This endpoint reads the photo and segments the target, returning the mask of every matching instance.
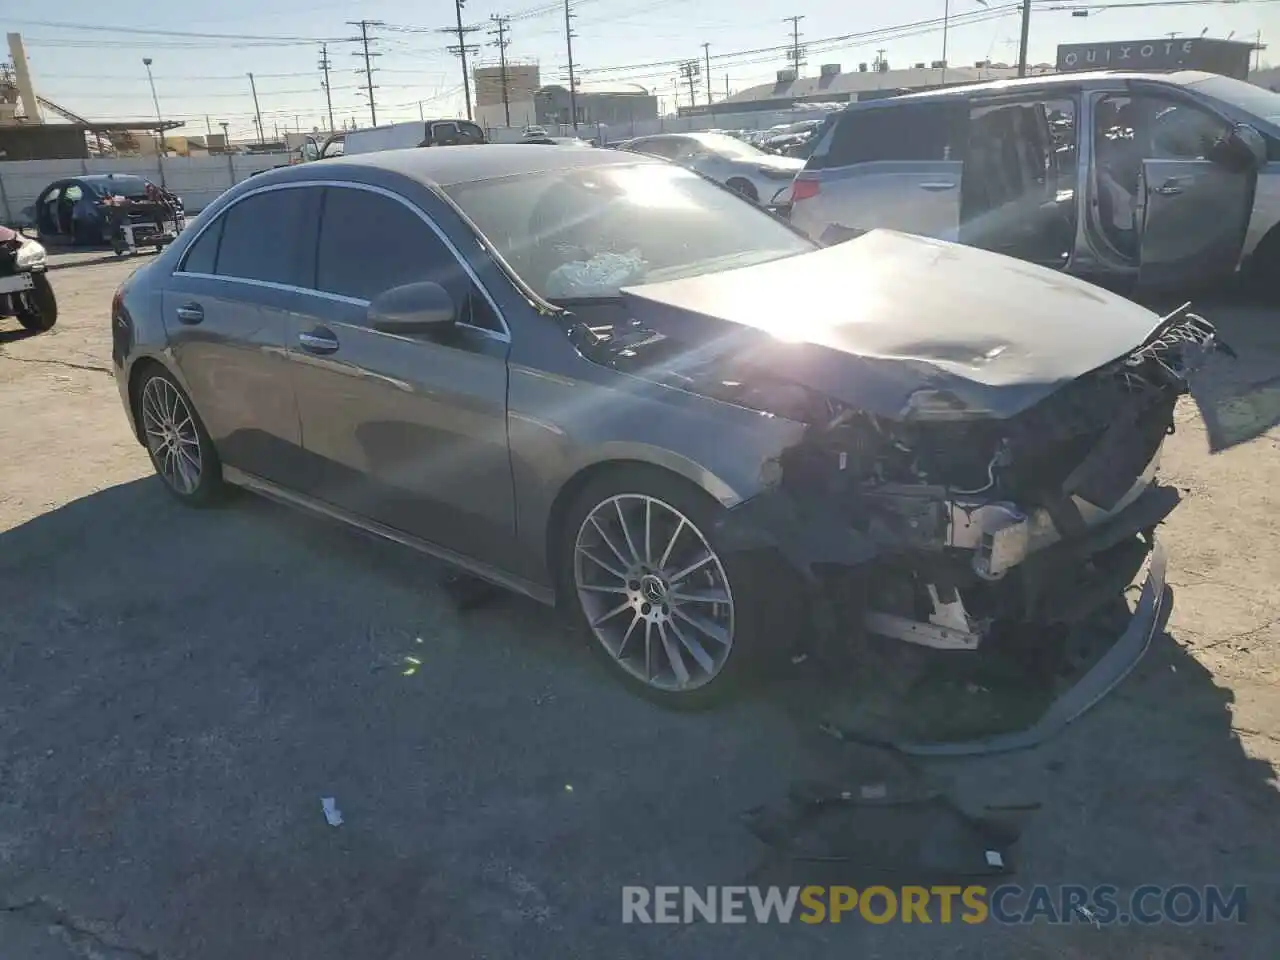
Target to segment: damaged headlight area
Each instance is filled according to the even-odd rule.
[[[1156,472],[1163,440],[1174,430],[1173,406],[1188,389],[1187,378],[1216,343],[1212,325],[1185,312],[1168,320],[1134,351],[1065,385],[1011,418],[985,416],[939,390],[919,389],[908,398],[899,417],[890,419],[830,403],[828,420],[809,395],[809,426],[802,440],[764,468],[772,488],[735,510],[732,525],[746,544],[770,540],[820,594],[841,609],[827,618],[849,624],[850,615],[871,632],[940,649],[974,649],[1002,623],[1073,623],[1120,596],[1138,574],[1151,547],[1154,528],[1170,514],[1180,498],[1175,490],[1158,485]]]

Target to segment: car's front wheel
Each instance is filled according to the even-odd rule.
[[[769,652],[785,648],[785,643],[765,625],[769,596],[759,559],[723,550],[718,541],[717,522],[725,509],[686,481],[662,471],[637,465],[614,470],[586,484],[565,517],[559,561],[559,581],[566,610],[614,675],[639,692],[675,707],[701,707],[731,691]]]
[[[144,441],[153,466],[168,491],[180,501],[195,506],[203,506],[215,502],[224,491],[219,459],[207,432],[185,391],[168,373],[156,366],[146,372],[138,389],[137,414]]]

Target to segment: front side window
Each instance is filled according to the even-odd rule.
[[[219,246],[225,217],[217,217],[212,224],[200,234],[185,255],[181,269],[188,273],[211,275],[215,274]]]
[[[462,144],[466,144],[485,143],[485,138],[484,131],[478,125],[471,123],[458,123],[458,142]]]
[[[621,286],[672,280],[780,259],[815,249],[809,241],[761,209],[682,167],[643,161],[559,170],[454,185],[444,189],[531,288],[550,301],[616,296]]]
[[[472,283],[458,259],[416,212],[397,200],[365,190],[332,187],[325,190],[317,256],[317,287],[322,291],[368,301],[391,288],[415,282],[432,281],[442,285],[464,313],[471,299]]]
[[[83,190],[79,185],[73,184],[65,188],[63,195],[64,200],[73,202],[78,201],[83,197]]]
[[[305,189],[275,189],[248,197],[232,205],[223,215],[222,235],[215,270],[217,276],[278,283],[294,286],[309,286],[300,243],[308,203],[314,191]]]
[[[632,151],[652,156],[656,156],[666,159],[674,159],[681,153],[685,143],[677,138],[652,138],[636,142],[631,148]]]

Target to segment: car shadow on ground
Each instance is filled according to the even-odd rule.
[[[1247,756],[1231,726],[1230,694],[1172,638],[1163,636],[1127,684],[1058,739],[1025,754],[963,762],[908,763],[877,749],[838,744],[817,731],[818,698],[799,670],[709,714],[667,713],[615,686],[542,607],[512,596],[462,614],[443,600],[438,566],[412,553],[246,495],[217,510],[191,511],[174,504],[151,477],[92,494],[0,535],[0,747],[7,785],[0,806],[0,889],[6,904],[33,904],[32,916],[94,931],[103,944],[166,956],[450,957],[566,955],[626,957],[805,956],[1091,956],[1262,956],[1273,915],[1262,901],[1273,870],[1280,818],[1270,765]],[[1040,803],[1019,844],[1017,883],[1250,883],[1259,893],[1249,927],[1136,929],[917,925],[625,927],[619,922],[622,885],[763,883],[779,866],[740,824],[743,810],[781,798],[798,779],[853,785],[925,778],[969,804],[1011,800]],[[866,881],[858,866],[790,867],[787,882]],[[335,829],[321,815],[321,797],[334,797],[346,821]],[[879,866],[880,883],[909,882],[912,866],[898,873]]]

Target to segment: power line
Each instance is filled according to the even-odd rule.
[[[353,52],[353,56],[362,56],[364,63],[364,69],[365,83],[369,100],[369,105],[372,125],[377,127],[376,105],[374,91],[372,58],[381,56],[381,53],[370,50],[370,43],[369,28],[375,28],[384,26],[382,21],[362,20],[356,21],[347,21],[348,25],[360,27],[361,35],[357,40],[362,44],[362,50]]]
[[[495,25],[495,29],[489,33],[497,38],[490,44],[497,48],[499,53],[501,93],[504,109],[505,125],[510,128],[510,111],[506,54],[506,49],[509,45],[510,41],[507,35],[509,28],[509,17],[494,15],[489,18]],[[477,101],[479,93],[477,89]]]
[[[473,25],[464,26],[462,18],[462,10],[466,0],[455,0],[456,26],[435,31],[456,35],[458,43],[450,46],[446,50],[460,58],[467,118],[474,119],[471,102],[470,80],[467,64],[467,53],[479,53],[479,47],[475,45],[469,45],[466,38],[470,34],[478,31],[480,27]]]
[[[246,40],[297,43],[341,42],[341,38],[242,34],[163,30],[149,28],[63,22],[7,19],[6,23],[28,26],[68,29],[89,32],[114,33],[166,37],[242,41]]]

